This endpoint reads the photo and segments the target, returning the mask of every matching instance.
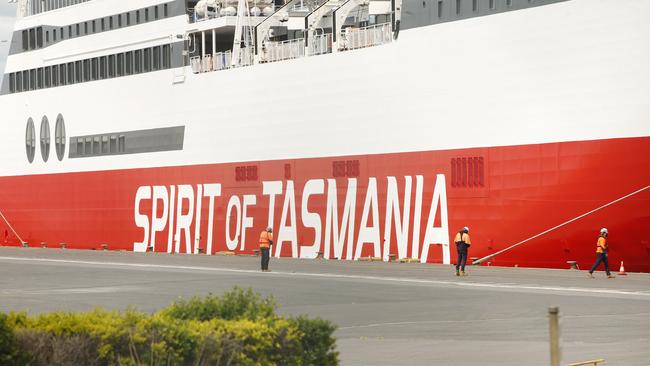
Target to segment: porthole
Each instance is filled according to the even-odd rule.
[[[29,118],[27,123],[26,132],[26,152],[29,163],[33,162],[35,154],[35,139],[36,141],[34,124],[32,118]]]
[[[40,144],[41,154],[44,162],[47,162],[49,158],[50,148],[50,129],[49,122],[46,116],[44,116],[41,121],[40,134]]]
[[[60,113],[57,117],[55,128],[55,148],[57,155],[58,160],[61,161],[63,160],[65,153],[66,141],[66,137],[65,124],[63,116]]]

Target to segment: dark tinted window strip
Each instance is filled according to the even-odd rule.
[[[184,141],[184,126],[174,126],[174,127],[107,133],[85,136],[76,136],[70,137],[69,144],[69,158],[83,158],[116,155],[145,153],[182,150]]]
[[[9,93],[14,93],[86,82],[168,69],[172,68],[172,58],[171,45],[157,46],[88,59],[40,68],[9,73]]]

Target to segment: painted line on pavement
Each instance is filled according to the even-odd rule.
[[[179,270],[247,274],[259,276],[276,276],[324,278],[351,280],[362,280],[397,283],[452,286],[467,288],[473,288],[539,291],[554,292],[560,294],[571,293],[569,294],[604,295],[632,296],[637,298],[650,300],[650,293],[643,291],[594,288],[552,286],[500,283],[463,282],[410,278],[388,277],[325,273],[291,272],[278,271],[263,273],[258,270],[250,270],[214,267],[171,265],[139,263],[86,261],[43,258],[27,258],[0,256],[0,261],[31,262],[62,264],[87,265],[109,267],[126,267],[142,269]]]

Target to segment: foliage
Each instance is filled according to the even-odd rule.
[[[221,296],[196,297],[188,300],[180,299],[155,314],[146,314],[131,308],[121,312],[98,309],[86,313],[57,312],[31,317],[24,313],[0,314],[0,365],[55,365],[120,365],[129,366],[152,365],[240,365],[244,366],[287,365],[338,365],[338,359],[333,334],[335,327],[327,321],[302,317],[286,319],[277,316],[275,301],[270,298],[264,298],[250,290],[235,289]]]

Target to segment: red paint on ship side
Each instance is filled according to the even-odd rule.
[[[386,207],[387,177],[396,177],[401,212],[404,204],[405,176],[412,177],[408,256],[412,256],[413,224],[417,174],[424,177],[420,242],[424,236],[437,174],[445,174],[450,238],[461,226],[470,225],[473,243],[469,257],[480,257],[490,254],[628,194],[650,184],[650,137],[636,138],[423,152],[325,158],[316,158],[234,164],[223,164],[10,177],[0,177],[0,209],[24,240],[34,247],[45,241],[51,248],[66,242],[69,248],[99,249],[104,242],[111,249],[133,250],[133,243],[144,240],[143,229],[135,226],[134,205],[136,192],[140,186],[174,186],[190,184],[197,193],[197,184],[221,183],[221,196],[215,199],[213,252],[225,250],[226,207],[231,196],[256,195],[256,204],[249,207],[247,215],[253,219],[253,228],[246,230],[245,254],[256,248],[257,235],[267,224],[269,196],[262,194],[262,181],[283,181],[283,193],[275,197],[274,227],[278,236],[288,180],[294,182],[298,244],[308,246],[314,242],[315,229],[304,227],[301,216],[303,186],[309,179],[324,179],[325,193],[312,195],[308,202],[308,210],[320,215],[322,244],[324,235],[327,180],[337,174],[338,214],[340,223],[348,182],[346,175],[356,176],[358,187],[356,196],[354,245],[357,240],[370,176],[377,179],[379,225],[383,247]],[[589,267],[595,258],[595,244],[600,227],[607,227],[610,232],[610,262],[613,266],[624,260],[628,270],[650,272],[650,189],[638,194],[552,232],[491,260],[491,265],[566,268],[568,260],[576,260],[581,268]],[[452,172],[452,158],[482,158],[482,182],[477,175],[473,181]],[[202,199],[200,248],[206,247],[209,211],[208,198]],[[19,245],[4,222],[0,221],[0,245]],[[167,232],[156,234],[155,251],[167,251]],[[442,252],[438,246],[431,246],[427,262],[442,263]],[[143,200],[137,211],[151,216],[151,200]],[[398,253],[394,226],[390,241],[390,253]],[[374,255],[373,244],[364,244],[362,256]],[[291,256],[291,245],[283,244],[282,256]],[[455,248],[451,242],[451,262],[456,260]],[[185,240],[182,234],[180,249],[185,252]],[[434,226],[440,226],[439,208]],[[195,220],[190,231],[194,238]],[[231,230],[235,230],[235,222],[230,221]],[[186,201],[182,212],[187,213]]]

